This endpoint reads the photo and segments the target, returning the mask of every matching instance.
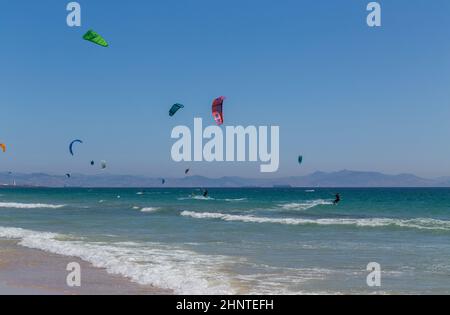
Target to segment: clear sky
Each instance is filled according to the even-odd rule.
[[[108,172],[116,174],[140,174],[148,176],[182,176],[185,167],[191,167],[193,174],[209,176],[234,175],[260,177],[259,163],[174,163],[170,156],[172,127],[182,124],[192,126],[194,117],[200,117],[212,125],[211,102],[217,96],[226,95],[225,118],[227,125],[280,125],[281,166],[279,172],[263,176],[303,175],[317,170],[330,171],[345,169],[379,171],[390,173],[413,173],[423,176],[450,176],[450,0],[382,0],[382,28],[369,28],[366,23],[368,0],[226,0],[79,1],[82,7],[82,27],[70,29],[66,24],[66,0],[0,0],[0,142],[8,143],[8,153],[0,155],[0,171],[64,173],[68,172],[99,173],[88,165],[91,159],[108,161]],[[80,38],[91,27],[111,43],[108,49],[84,41]],[[85,141],[74,159],[68,153],[67,144],[76,137]],[[173,118],[168,117],[169,107],[176,102],[182,102],[187,107]],[[305,156],[303,167],[296,164],[299,153]]]

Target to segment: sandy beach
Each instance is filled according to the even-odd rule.
[[[118,294],[123,295],[146,295],[171,294],[172,292],[150,286],[143,286],[132,282],[120,276],[108,274],[104,269],[97,268],[86,262],[74,257],[67,257],[38,250],[30,249],[19,246],[16,241],[4,240],[0,240],[0,295],[114,295]],[[81,287],[72,288],[67,286],[66,282],[66,278],[69,272],[65,269],[70,262],[76,262],[80,264],[82,277],[81,283]]]

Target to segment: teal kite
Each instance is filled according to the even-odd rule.
[[[184,106],[184,105],[177,103],[175,104],[171,107],[171,108],[169,112],[169,116],[171,117],[175,115],[177,111],[185,107]]]
[[[84,141],[78,139],[73,141],[72,141],[69,146],[69,151],[72,156],[74,156],[74,150],[73,152],[74,145],[75,143],[79,143],[82,144],[83,142]]]
[[[82,38],[93,43],[99,45],[103,47],[107,47],[109,46],[105,39],[101,36],[92,30],[89,30]]]

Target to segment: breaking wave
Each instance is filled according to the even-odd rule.
[[[178,200],[193,200],[208,201],[217,200],[211,197],[206,197],[199,195],[195,195],[197,196],[193,196],[178,198]]]
[[[450,221],[423,218],[411,219],[374,218],[352,219],[348,218],[344,219],[337,218],[315,219],[285,218],[275,218],[261,217],[250,215],[236,215],[219,213],[201,212],[183,211],[180,215],[200,219],[218,219],[226,221],[235,221],[253,223],[268,223],[292,225],[319,225],[323,226],[336,225],[341,225],[363,227],[382,227],[395,226],[405,228],[409,228],[425,230],[450,231]]]
[[[51,209],[56,209],[64,207],[65,205],[44,204],[38,203],[26,203],[6,202],[0,202],[0,208],[8,208],[27,209],[42,209],[46,208]]]
[[[333,202],[329,200],[317,199],[319,200],[304,201],[306,202],[298,203],[294,203],[280,204],[277,206],[281,207],[284,210],[295,210],[302,211],[306,210],[322,205],[333,205]]]
[[[42,250],[60,255],[77,257],[92,264],[96,267],[106,269],[109,273],[123,276],[137,283],[144,285],[150,285],[160,288],[170,290],[177,294],[236,294],[235,290],[231,287],[229,278],[219,270],[222,265],[227,262],[228,257],[222,256],[201,255],[191,251],[155,243],[106,243],[77,241],[64,235],[46,232],[39,232],[17,228],[0,227],[0,237],[19,240],[19,245],[30,248]]]
[[[234,202],[245,201],[248,199],[246,198],[239,198],[231,199],[233,198],[228,198],[226,199],[222,199],[225,201],[230,202]]]
[[[155,212],[156,212],[160,210],[160,208],[156,207],[145,207],[143,208],[139,211],[148,213]]]

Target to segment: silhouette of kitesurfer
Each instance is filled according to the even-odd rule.
[[[339,192],[338,194],[336,194],[335,198],[336,198],[333,203],[335,205],[337,205],[341,200]]]
[[[204,198],[208,197],[208,191],[206,188],[203,193],[203,197],[206,197]]]

